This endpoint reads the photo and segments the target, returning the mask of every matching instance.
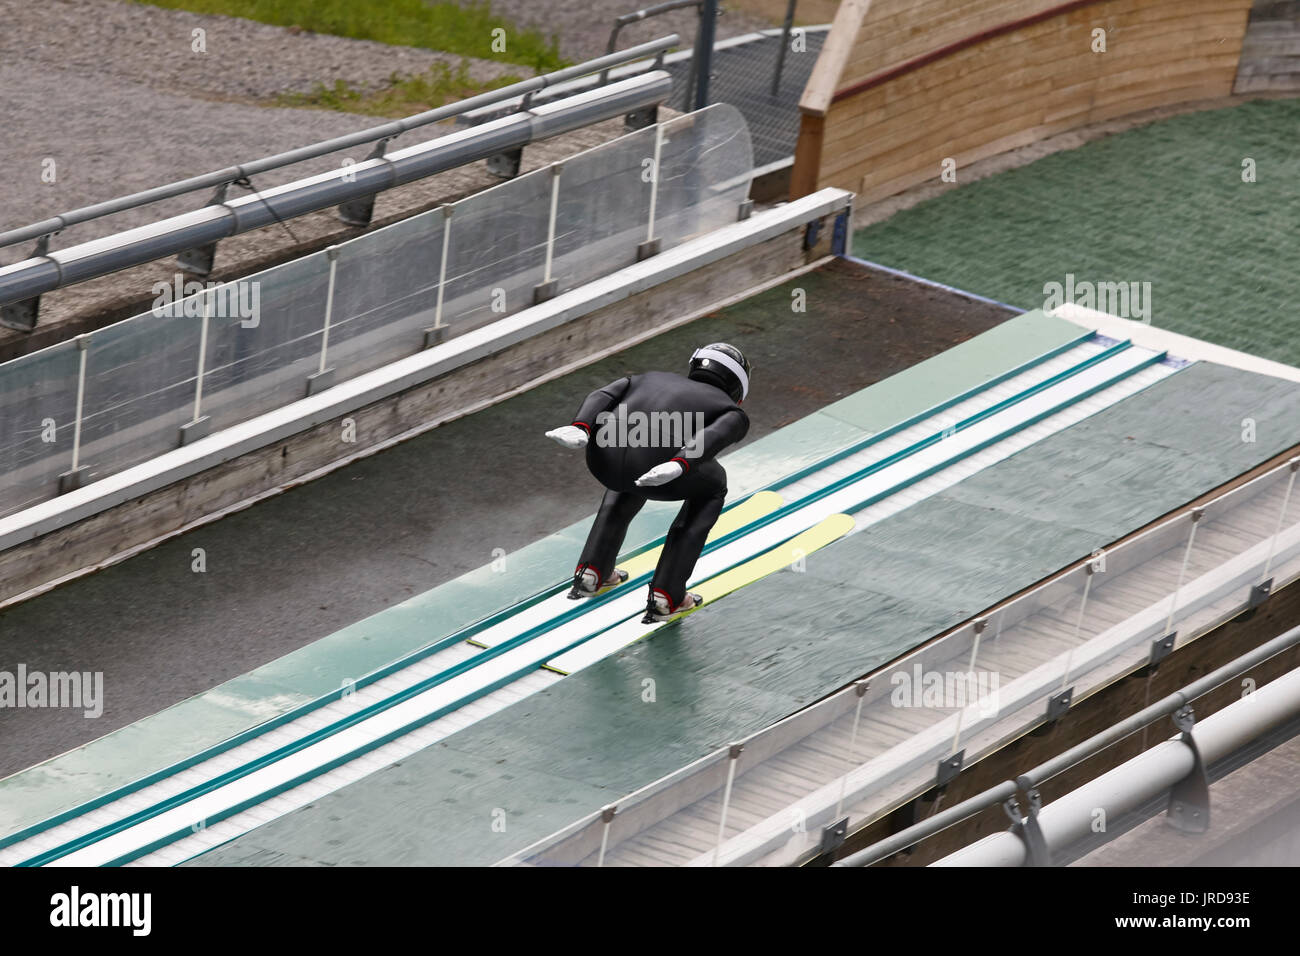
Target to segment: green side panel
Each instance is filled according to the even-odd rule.
[[[876,432],[966,390],[977,387],[1008,370],[1081,336],[1086,330],[1070,322],[1033,310],[1012,318],[992,329],[921,362],[902,373],[825,407],[820,413],[855,425],[870,432]]]
[[[404,760],[399,768],[367,778],[193,861],[200,865],[264,862],[482,864],[496,861],[641,786],[798,710],[1000,600],[1300,441],[1300,385],[1216,366],[1198,363],[948,489],[809,556],[806,571],[774,574],[667,629]],[[486,817],[496,807],[507,809],[507,834],[488,832]],[[1240,419],[1256,417],[1256,442],[1241,442]],[[471,789],[448,784],[468,769],[478,774]],[[646,679],[653,679],[654,701],[645,700]]]

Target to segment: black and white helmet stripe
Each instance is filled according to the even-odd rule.
[[[690,359],[693,368],[696,361],[705,360],[716,362],[735,376],[741,387],[741,393],[740,400],[744,400],[747,396],[749,384],[749,377],[744,367],[731,356],[719,349],[710,346],[706,346],[695,351]]]

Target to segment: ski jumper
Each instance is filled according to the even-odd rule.
[[[650,372],[622,378],[588,395],[572,423],[588,431],[587,464],[593,476],[607,488],[577,568],[592,567],[602,581],[612,572],[629,525],[647,500],[684,502],[669,530],[650,587],[666,596],[674,609],[684,600],[687,582],[724,504],[727,491],[726,470],[714,459],[719,452],[744,437],[750,424],[747,415],[720,387],[672,373]],[[636,480],[654,466],[675,460],[686,469],[679,477],[656,487],[637,487]]]

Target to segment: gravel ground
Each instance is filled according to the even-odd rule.
[[[301,32],[233,18],[196,15],[112,0],[0,0],[0,88],[11,107],[4,116],[5,136],[0,139],[0,164],[8,172],[0,189],[0,229],[24,225],[73,208],[381,123],[380,119],[319,110],[274,108],[257,104],[289,91],[309,91],[316,84],[341,78],[366,89],[381,85],[393,72],[422,72],[439,58],[461,61],[426,51]],[[202,201],[196,195],[70,230],[61,240],[65,245],[183,211]],[[274,185],[337,165],[338,156],[259,178],[258,186]],[[523,66],[470,60],[475,78],[529,73]],[[191,30],[206,29],[207,54],[190,52]],[[0,250],[0,263],[11,263],[27,255],[28,246]],[[40,177],[47,157],[55,161],[56,182],[46,184]]]
[[[523,27],[531,27],[546,35],[555,35],[562,54],[575,62],[604,54],[614,22],[618,16],[657,4],[661,0],[491,0],[492,11]],[[693,41],[698,17],[694,9],[686,8],[626,26],[620,33],[619,47],[623,48],[674,32],[688,45]],[[780,19],[770,19],[739,9],[723,0],[723,12],[717,21],[716,36],[718,40],[780,25]],[[456,0],[462,7],[471,5],[477,0]]]
[[[284,92],[303,92],[340,78],[367,90],[382,85],[393,72],[420,73],[440,58],[460,63],[461,57],[270,26],[236,18],[193,14],[113,0],[0,0],[0,85],[6,101],[0,163],[7,173],[0,188],[0,229],[14,228],[78,207],[376,124],[375,118],[335,112],[262,106]],[[576,61],[602,52],[614,17],[637,6],[632,0],[494,0],[494,9],[522,26],[533,26],[558,35],[564,55]],[[186,211],[205,200],[197,194],[74,228],[53,241],[64,246]],[[677,29],[687,43],[694,34],[695,14],[687,9],[628,29],[621,47]],[[338,165],[340,155],[258,177],[262,189]],[[719,18],[719,38],[769,25],[753,15],[731,12]],[[520,65],[470,59],[470,74],[477,79],[529,72]],[[27,258],[32,244],[0,249],[0,266]],[[207,53],[191,52],[192,29],[205,29]],[[55,161],[56,182],[42,181],[48,159]]]
[[[0,165],[7,173],[0,185],[0,229],[19,227],[75,208],[378,124],[378,118],[323,110],[278,108],[261,104],[282,93],[342,78],[360,87],[377,87],[394,72],[422,72],[441,56],[429,51],[295,31],[233,18],[198,15],[112,0],[0,0],[0,84],[4,102]],[[161,275],[170,276],[175,268],[168,260],[50,294],[42,299],[41,323],[35,335],[0,330],[0,357],[8,358],[63,337],[58,324],[70,319],[80,332],[131,313],[129,306]],[[477,164],[381,195],[376,208],[377,222],[388,221],[497,183]],[[71,228],[52,242],[56,249],[190,210],[208,200],[205,194],[193,194]],[[281,229],[261,231],[222,243],[215,280],[242,273],[241,263],[261,267],[283,258],[291,244]],[[621,123],[612,122],[541,144],[525,153],[527,169],[620,134]],[[344,156],[360,161],[369,150],[363,147],[256,177],[254,185],[263,189],[337,166]],[[299,239],[318,244],[352,235],[328,212],[292,222]],[[518,65],[475,60],[470,71],[477,78],[529,71]],[[0,249],[0,266],[27,258],[33,243]],[[207,54],[190,52],[191,30],[206,29]],[[41,179],[46,159],[55,161],[56,180],[50,184]],[[403,136],[400,145],[416,144],[434,133]]]

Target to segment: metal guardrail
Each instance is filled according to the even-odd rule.
[[[870,865],[902,851],[991,807],[1002,804],[1014,821],[1013,832],[1025,842],[1027,859],[1039,864],[1048,863],[1048,846],[1037,831],[1036,819],[1040,804],[1039,785],[1163,717],[1173,716],[1175,727],[1187,737],[1192,728],[1191,704],[1198,698],[1280,653],[1300,644],[1300,627],[1295,627],[1064,752],[1021,774],[1014,782],[1008,780],[844,858],[830,865],[851,867]],[[1029,816],[1021,819],[1015,796],[1019,789],[1028,797]],[[1188,807],[1183,796],[1183,809],[1170,820],[1182,820],[1188,809],[1202,810],[1201,819],[1208,820],[1208,808]],[[1203,774],[1203,764],[1197,771]]]
[[[659,61],[666,51],[677,44],[679,37],[674,34],[632,48],[536,77],[451,104],[374,127],[289,151],[81,208],[32,224],[0,233],[0,248],[29,240],[49,237],[71,226],[151,203],[202,189],[233,184],[238,180],[355,146],[378,141],[389,141],[402,134],[513,97],[535,93],[564,81],[599,72],[605,80],[610,67],[655,55]]]
[[[734,108],[723,104],[636,131],[457,201],[248,277],[221,284],[165,287],[152,310],[0,365],[0,516],[15,514],[222,430],[290,404],[457,336],[496,322],[746,216],[752,153],[743,117]],[[616,85],[587,94],[604,98]],[[657,175],[644,174],[652,159]]]
[[[376,193],[456,166],[511,150],[518,151],[524,144],[623,113],[640,113],[667,98],[672,78],[658,69],[665,52],[679,41],[672,35],[400,120],[277,155],[82,208],[28,226],[0,233],[0,247],[35,238],[39,239],[32,258],[0,269],[0,324],[27,332],[36,326],[40,294],[177,252],[183,269],[201,276],[211,273],[217,240],[339,204],[341,219],[354,225],[368,225]],[[205,209],[53,253],[48,246],[52,236],[71,226],[212,186],[217,190]],[[332,174],[311,178],[231,202],[225,200],[230,185],[252,187],[248,177],[367,142],[377,144],[368,159]],[[388,155],[387,143],[403,133],[495,103],[521,97],[517,114],[473,131],[443,138],[446,148],[432,152],[425,144]],[[532,96],[548,87],[652,56],[656,61],[642,74],[545,107],[533,108]],[[172,234],[160,235],[168,223]]]

